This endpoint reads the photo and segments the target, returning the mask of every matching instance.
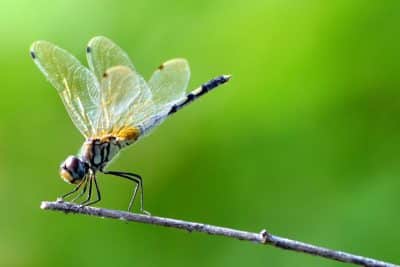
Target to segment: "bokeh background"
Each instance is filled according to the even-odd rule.
[[[138,172],[144,176],[146,208],[155,215],[191,220],[255,231],[265,228],[275,234],[380,259],[399,263],[400,219],[400,1],[341,0],[337,1],[287,0],[233,1],[222,0],[192,1],[79,1],[22,1],[2,0],[0,4],[0,139],[0,266],[345,266],[340,263],[234,240],[144,225],[39,210],[40,200],[52,200],[72,188],[58,177],[58,166],[66,156],[77,152],[83,140],[71,122],[56,92],[31,61],[27,50],[34,40],[45,39],[64,47],[86,63],[84,49],[88,40],[95,35],[107,35],[127,51],[141,74],[147,78],[160,63],[173,57],[185,57],[190,61],[192,73],[190,89],[220,74],[231,73],[234,78],[229,83],[176,114],[145,139],[122,154],[109,169]],[[126,209],[132,188],[131,184],[118,178],[101,176],[99,180],[103,194],[102,207]]]

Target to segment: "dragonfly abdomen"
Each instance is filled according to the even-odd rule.
[[[217,77],[205,83],[201,86],[188,94],[182,99],[172,106],[167,115],[171,115],[183,107],[194,101],[194,100],[198,98],[222,84],[226,83],[232,77],[229,75],[224,75]]]
[[[163,112],[152,117],[140,125],[138,126],[140,130],[142,136],[143,136],[149,133],[151,129],[152,129],[158,125],[162,122],[168,117],[200,97],[206,93],[214,89],[220,85],[226,83],[232,77],[229,75],[222,75],[215,78],[205,83],[201,86],[188,94],[181,99],[177,101],[172,105],[170,109]]]

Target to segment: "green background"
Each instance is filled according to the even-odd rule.
[[[192,73],[190,89],[220,74],[230,73],[234,76],[230,82],[173,116],[148,137],[126,151],[111,165],[110,169],[138,172],[144,177],[146,208],[155,215],[191,220],[254,231],[265,228],[274,234],[380,259],[399,263],[400,176],[400,2],[355,0],[323,1],[278,0],[240,1],[215,0],[199,1],[43,1],[22,1],[2,0],[0,4],[0,139],[0,266],[314,266],[345,266],[340,263],[245,242],[147,225],[43,211],[39,209],[40,200],[52,200],[72,188],[58,177],[58,165],[69,155],[77,152],[83,140],[70,121],[58,96],[30,59],[28,51],[31,42],[40,39],[49,40],[68,50],[86,63],[84,49],[88,40],[95,35],[107,35],[128,52],[138,70],[147,78],[160,63],[173,57],[185,57],[190,61]],[[131,184],[113,177],[99,176],[104,199],[98,206],[119,209],[126,209],[132,188]]]

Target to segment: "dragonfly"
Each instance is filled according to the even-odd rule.
[[[60,197],[61,200],[73,197],[70,201],[74,202],[86,195],[86,199],[79,204],[83,206],[92,205],[102,200],[96,174],[101,173],[126,179],[134,183],[134,187],[127,211],[131,211],[136,195],[140,190],[140,212],[149,214],[144,208],[143,178],[138,174],[129,172],[107,170],[108,164],[125,148],[135,143],[170,116],[208,92],[229,81],[231,75],[221,75],[203,84],[193,91],[186,93],[190,77],[190,69],[187,60],[180,58],[172,59],[165,62],[158,67],[147,81],[137,72],[127,53],[111,40],[103,36],[98,36],[91,39],[86,48],[88,67],[81,64],[79,60],[65,50],[47,41],[36,41],[31,45],[30,54],[34,62],[58,93],[72,121],[85,139],[78,155],[70,155],[60,166],[59,172],[61,177],[65,182],[75,185],[74,189]],[[92,193],[94,187],[96,191],[96,198],[92,200]]]

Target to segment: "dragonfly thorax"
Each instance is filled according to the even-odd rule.
[[[132,143],[130,142],[123,142],[117,138],[112,135],[101,138],[88,139],[83,145],[81,151],[81,157],[89,166],[93,171],[102,170],[119,152],[122,148]]]

